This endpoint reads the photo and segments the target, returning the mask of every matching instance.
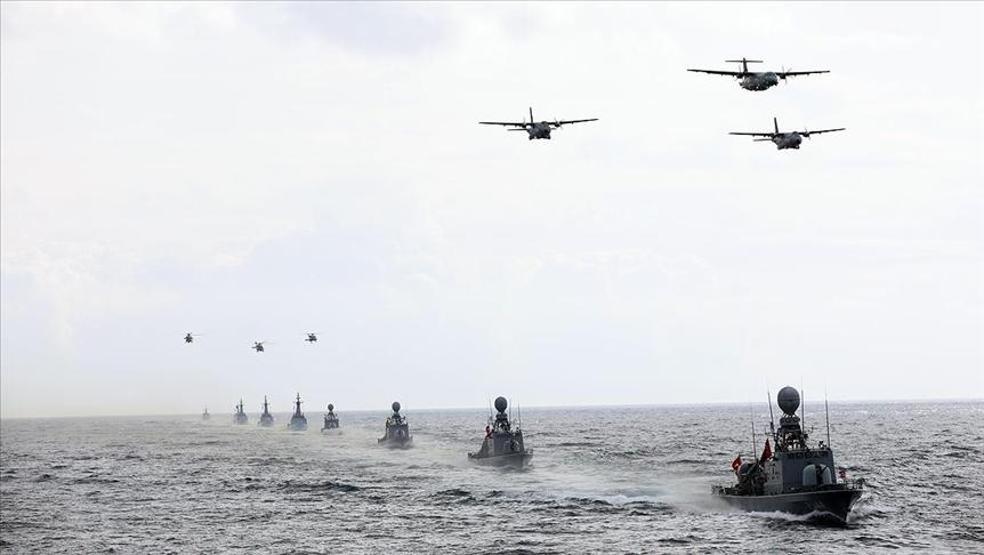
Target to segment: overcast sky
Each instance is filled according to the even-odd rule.
[[[0,5],[2,206],[1,415],[12,416],[122,414],[228,412],[241,395],[253,412],[265,393],[283,411],[298,390],[314,412],[330,400],[341,410],[384,408],[397,398],[408,409],[481,406],[500,393],[527,405],[678,403],[758,400],[787,382],[836,399],[984,398],[984,3],[761,4],[217,4],[4,4]],[[742,56],[766,60],[763,69],[831,69],[831,74],[797,78],[766,92],[745,92],[730,78],[686,73],[688,67],[728,69],[724,60]],[[601,121],[566,127],[545,142],[475,123],[480,120],[521,120],[531,105],[538,119],[599,117]],[[847,132],[814,137],[794,152],[726,133],[769,130],[774,115],[783,129],[847,127]],[[272,342],[262,355],[249,349],[254,339]],[[306,330],[321,333],[317,346],[302,342]],[[188,331],[203,334],[192,346],[181,341]]]

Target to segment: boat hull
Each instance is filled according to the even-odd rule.
[[[378,444],[392,449],[406,449],[412,447],[412,436],[404,439],[385,437],[377,440]]]
[[[822,490],[771,495],[736,495],[727,493],[722,490],[714,491],[716,495],[732,505],[751,512],[781,512],[797,515],[808,515],[816,512],[820,516],[831,516],[841,522],[845,522],[850,511],[854,504],[862,494],[862,490],[851,488],[835,488]]]
[[[485,466],[508,467],[521,468],[527,465],[533,456],[531,452],[520,452],[518,453],[511,453],[499,455],[483,456],[478,456],[473,453],[468,453],[468,458],[474,463]]]

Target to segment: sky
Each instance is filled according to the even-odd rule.
[[[765,390],[791,384],[832,400],[984,398],[984,3],[656,3],[652,4],[30,3],[2,2],[0,20],[0,417],[49,416],[228,412],[241,396],[252,412],[267,394],[276,410],[287,410],[296,391],[313,411],[332,401],[339,410],[380,409],[399,399],[405,408],[483,407],[498,394],[526,406],[764,401]],[[743,57],[765,60],[762,69],[831,69],[831,74],[796,78],[765,92],[745,92],[730,78],[685,72],[686,68],[730,69],[724,60]],[[775,116],[784,129],[846,127],[848,131],[812,137],[796,152],[726,134],[730,131],[768,131]],[[537,119],[601,118],[558,130],[549,142],[477,124],[479,120],[520,121],[531,106]],[[264,354],[249,349],[256,340],[270,341]],[[307,331],[320,333],[315,346],[302,341]],[[181,340],[187,331],[201,335],[191,346]]]

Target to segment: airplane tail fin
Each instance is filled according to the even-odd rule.
[[[530,107],[529,106],[530,123],[532,124],[534,122],[532,108]]]
[[[726,60],[726,63],[741,63],[742,65],[743,72],[747,74],[748,70],[747,63],[762,63],[762,60],[750,60],[743,57],[742,59],[738,60]]]
[[[778,118],[774,117],[774,125],[775,133],[778,134],[779,134],[777,119]]]

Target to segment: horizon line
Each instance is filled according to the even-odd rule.
[[[549,410],[599,408],[646,408],[650,407],[747,406],[759,403],[736,401],[718,401],[701,403],[689,402],[649,403],[562,405],[534,405],[522,408],[537,410]],[[126,413],[124,414],[94,414],[86,415],[80,414],[52,416],[4,416],[0,413],[0,420],[55,419],[145,417],[173,417],[196,416],[200,417],[202,413],[159,413],[155,414],[139,413]],[[944,402],[954,402],[963,403],[984,402],[984,397],[950,397],[948,398],[867,399],[853,399],[828,401],[833,403],[846,404],[879,403],[890,404],[913,403],[928,404]],[[485,410],[489,407],[462,407],[435,407],[414,409],[422,412],[445,411],[458,411]],[[344,412],[359,413],[388,412],[388,407],[381,409],[351,409]],[[209,415],[231,415],[235,413],[217,412]],[[823,401],[811,401],[804,401],[803,407],[810,403],[822,403]]]

